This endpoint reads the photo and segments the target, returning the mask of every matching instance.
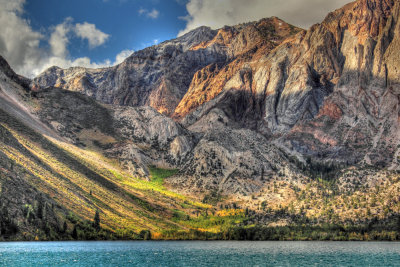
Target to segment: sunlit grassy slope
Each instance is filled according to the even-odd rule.
[[[0,151],[20,169],[18,173],[25,173],[24,178],[27,183],[55,201],[59,205],[66,208],[69,212],[83,220],[92,220],[97,209],[100,213],[101,225],[104,229],[117,233],[118,237],[133,238],[142,230],[150,230],[154,238],[163,238],[167,231],[170,237],[171,231],[187,232],[191,230],[197,230],[211,232],[218,232],[224,227],[236,222],[240,222],[243,217],[241,211],[234,214],[222,214],[216,213],[216,209],[209,205],[197,202],[185,196],[167,190],[163,185],[163,179],[175,174],[178,170],[166,170],[150,166],[151,180],[147,181],[133,176],[120,168],[116,162],[106,158],[98,152],[89,149],[81,148],[61,140],[40,135],[22,123],[0,110],[0,128],[10,137],[1,139]],[[73,226],[73,220],[65,220],[71,230]],[[36,203],[26,203],[26,205],[33,205]]]

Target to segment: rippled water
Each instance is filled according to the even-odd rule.
[[[400,243],[378,242],[268,242],[202,241],[101,241],[97,242],[16,242],[0,243],[0,266],[7,266],[139,266],[286,266],[400,266]]]

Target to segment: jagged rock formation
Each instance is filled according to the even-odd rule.
[[[122,63],[112,68],[98,69],[72,68],[65,70],[55,67],[49,69],[35,79],[35,83],[44,87],[53,86],[80,92],[89,95],[102,102],[112,104],[132,106],[152,106],[162,113],[170,114],[174,109],[190,83],[190,76],[200,68],[214,62],[225,61],[227,57],[224,47],[219,43],[203,49],[191,49],[202,41],[210,40],[215,36],[216,32],[207,27],[202,27],[175,40],[167,41],[155,46],[136,52]]]
[[[268,138],[283,144],[293,152],[301,152],[296,156],[301,160],[315,161],[330,166],[335,165],[339,168],[350,165],[363,164],[398,169],[399,119],[398,56],[398,35],[399,3],[392,1],[376,1],[365,0],[352,3],[328,15],[324,21],[288,39],[263,57],[257,68],[246,66],[239,68],[225,84],[222,92],[181,120],[186,127],[208,133],[214,128],[213,121],[221,120],[221,116],[209,115],[217,113],[223,114],[232,120],[263,133]],[[253,176],[253,181],[258,175],[242,175],[241,177]],[[213,76],[207,82],[212,84]],[[201,177],[201,172],[197,172],[197,177]],[[228,136],[226,131],[220,135]],[[231,136],[232,143],[236,143]]]
[[[385,167],[399,168],[397,155],[399,140],[399,100],[400,88],[398,83],[399,71],[398,53],[399,49],[399,3],[394,1],[358,1],[330,14],[324,22],[317,27],[327,29],[329,35],[334,36],[334,48],[338,53],[341,64],[340,72],[334,92],[326,99],[323,107],[315,119],[295,127],[286,138],[295,148],[303,153],[330,159],[339,160],[353,163],[362,161],[368,164]]]
[[[149,177],[149,165],[155,165],[166,168],[173,168],[184,158],[195,140],[194,136],[171,119],[159,113],[150,107],[114,107],[101,104],[89,97],[76,92],[53,88],[31,90],[28,80],[18,76],[9,67],[0,56],[0,140],[0,240],[37,240],[134,238],[141,238],[140,231],[145,229],[155,231],[162,229],[187,229],[184,225],[171,220],[175,211],[186,208],[185,214],[204,205],[199,203],[185,204],[189,199],[166,190],[163,186],[146,181]],[[94,213],[100,213],[101,229],[94,227],[93,219]]]
[[[131,106],[151,106],[161,113],[171,115],[187,91],[196,72],[210,65],[224,66],[229,63],[236,64],[239,58],[248,57],[261,49],[265,52],[279,44],[284,38],[297,31],[297,29],[276,18],[261,21],[257,23],[251,23],[230,27],[226,27],[217,31],[206,27],[201,27],[179,38],[156,45],[134,53],[122,63],[112,68],[100,69],[71,68],[66,70],[55,67],[50,68],[40,75],[34,80],[35,84],[44,87],[52,86],[84,93],[104,103]]]
[[[63,203],[70,203],[73,211],[82,219],[89,219],[97,209],[102,209],[108,228],[128,231],[171,229],[187,230],[193,218],[203,211],[201,221],[211,218],[206,225],[215,225],[214,232],[226,226],[223,214],[239,212],[236,203],[253,210],[244,216],[243,225],[257,223],[268,225],[323,223],[345,224],[349,222],[371,226],[378,219],[384,224],[399,215],[400,169],[400,2],[389,0],[359,0],[330,13],[322,23],[314,25],[307,31],[296,28],[275,17],[236,26],[228,26],[218,30],[202,27],[181,37],[135,53],[120,65],[105,69],[72,68],[65,70],[55,67],[49,69],[32,81],[15,74],[0,55],[0,238],[20,234],[26,239],[34,239],[37,232],[47,237],[57,232],[59,237],[68,237],[76,220]],[[151,172],[155,165],[173,176],[153,180]],[[61,230],[61,222],[66,222],[70,232]]]
[[[359,0],[329,14],[322,23],[314,25],[307,31],[296,28],[275,17],[236,26],[228,26],[218,30],[201,27],[179,38],[136,52],[124,62],[112,68],[95,70],[80,68],[64,70],[54,67],[49,69],[34,80],[33,84],[43,87],[53,86],[83,93],[105,103],[127,106],[149,106],[173,118],[178,124],[148,108],[113,107],[111,115],[117,135],[134,142],[130,144],[108,146],[105,152],[120,159],[127,168],[140,175],[146,175],[146,164],[161,164],[178,168],[182,171],[169,181],[173,186],[193,190],[209,190],[213,188],[229,193],[240,192],[255,192],[263,188],[262,176],[269,180],[284,171],[299,176],[305,164],[310,168],[316,163],[343,168],[348,165],[365,164],[398,169],[399,115],[398,61],[399,17],[399,3],[391,0]]]

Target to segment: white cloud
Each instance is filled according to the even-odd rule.
[[[147,16],[153,19],[159,18],[158,17],[159,15],[159,11],[155,9],[152,10],[152,11],[147,14]]]
[[[97,29],[95,25],[85,22],[83,24],[77,23],[74,30],[77,36],[83,39],[87,39],[89,43],[89,47],[92,48],[99,46],[103,44],[108,40],[109,36],[109,35]]]
[[[138,11],[139,15],[144,15],[149,18],[154,19],[158,18],[160,13],[159,12],[158,10],[154,9],[153,9],[150,11],[146,9],[142,8],[141,7]]]
[[[19,13],[23,12],[23,5],[25,2],[25,0],[16,0],[12,1],[2,0],[0,1],[3,11],[15,11]]]
[[[140,8],[138,11],[139,15],[141,15],[147,13],[147,9]]]
[[[67,18],[60,24],[49,28],[50,35],[47,39],[45,35],[32,29],[28,21],[21,17],[24,11],[25,0],[0,0],[0,55],[4,57],[15,71],[20,74],[31,78],[39,74],[47,68],[55,65],[64,68],[75,66],[80,66],[94,68],[106,67],[120,63],[134,51],[129,50],[125,50],[118,54],[113,62],[108,59],[101,62],[92,62],[90,58],[84,57],[73,59],[69,57],[68,46],[70,37],[74,34],[84,39],[88,39],[89,47],[93,47],[101,45],[105,43],[109,37],[109,35],[98,30],[95,25],[85,22],[81,24],[73,24],[73,18]],[[49,48],[43,48],[39,46],[41,41],[48,42]]]
[[[284,0],[245,0],[191,0],[185,5],[189,16],[182,18],[187,21],[186,28],[178,34],[181,35],[200,26],[209,26],[213,28],[219,28],[228,25],[235,25],[241,23],[258,20],[267,17],[276,16],[288,22],[300,27],[307,28],[315,23],[321,22],[328,13],[348,3],[350,0],[337,0],[333,1],[319,0]]]
[[[49,42],[51,49],[53,55],[59,57],[63,57],[67,56],[68,53],[67,46],[69,42],[68,36],[67,36],[72,29],[73,27],[72,22],[72,18],[69,17],[62,23],[54,27],[54,29],[50,37]]]
[[[39,46],[40,41],[45,37],[41,33],[33,31],[30,26],[28,21],[20,17],[23,11],[24,0],[16,0],[12,1],[6,0],[0,0],[0,54],[6,58],[11,66],[17,66],[22,69],[26,66],[33,66],[41,57]]]
[[[115,61],[113,65],[115,65],[121,63],[135,51],[132,50],[124,50],[122,51],[118,54],[117,55],[115,59]]]

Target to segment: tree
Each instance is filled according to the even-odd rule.
[[[139,234],[142,239],[145,240],[151,240],[151,234],[150,230],[142,230]]]
[[[100,230],[101,226],[100,228],[100,219],[99,210],[96,210],[95,216],[94,217],[93,226],[96,230]]]
[[[74,239],[78,239],[77,226],[78,225],[75,225],[72,232],[72,238]]]
[[[38,201],[37,212],[37,216],[39,219],[43,219],[44,215],[44,201],[42,197],[43,196],[40,196]]]
[[[63,230],[63,233],[67,233],[66,232],[68,228],[67,222],[65,220],[63,226],[62,232]]]
[[[397,229],[400,234],[400,215],[398,215],[398,216],[397,220],[398,218],[397,224],[397,228],[399,229]]]

